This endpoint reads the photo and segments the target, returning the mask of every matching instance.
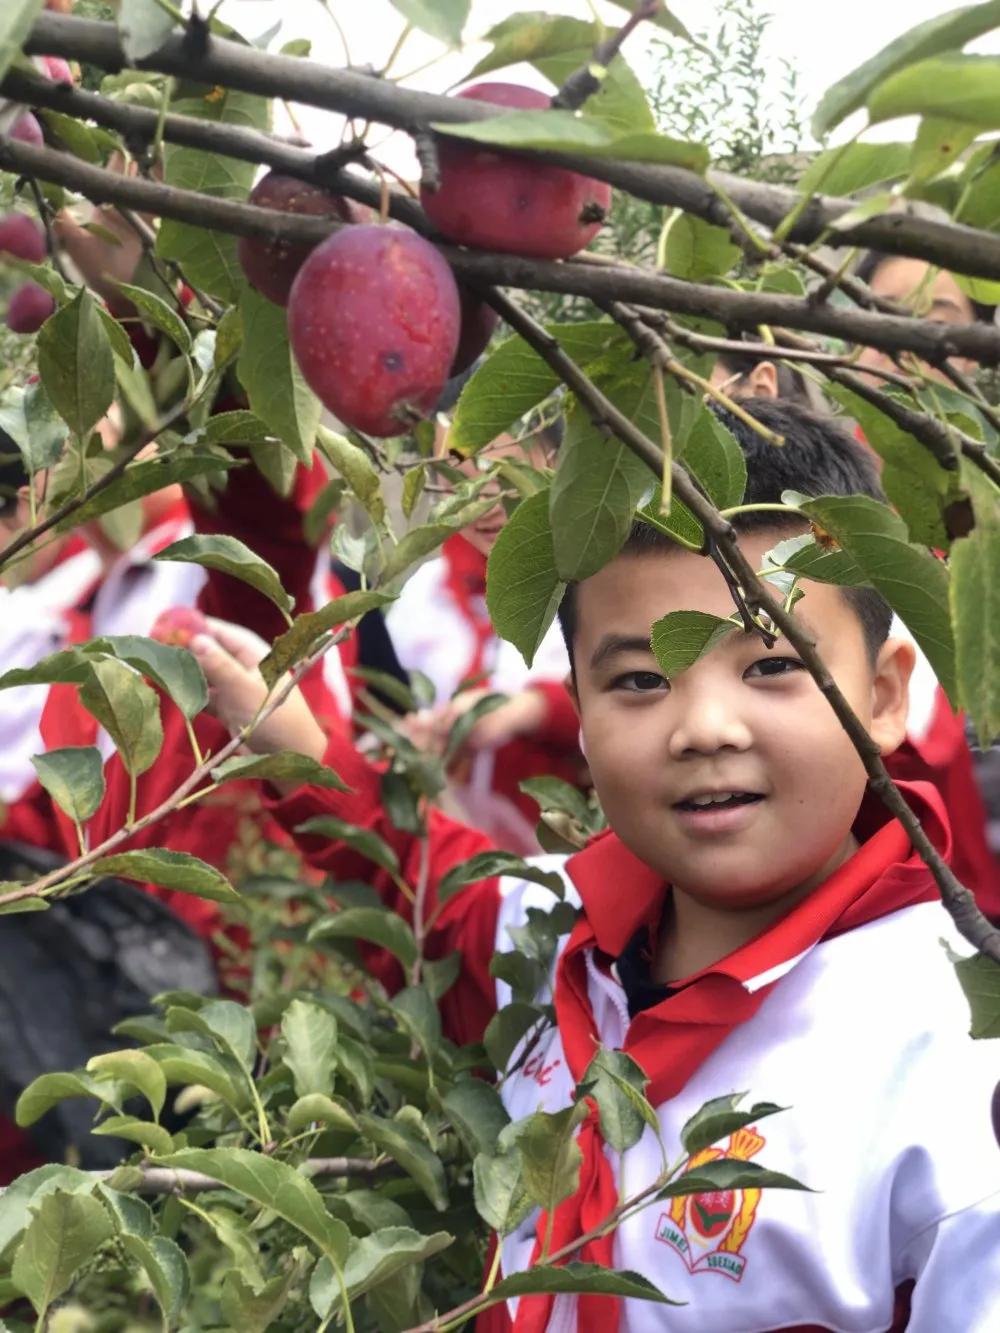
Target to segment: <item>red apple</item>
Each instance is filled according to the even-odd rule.
[[[24,214],[15,212],[0,218],[0,254],[6,253],[31,263],[39,263],[44,261],[46,253],[46,242],[44,230],[34,219]]]
[[[459,293],[450,269],[437,250],[417,233],[396,224],[360,224],[339,231],[318,245],[304,262],[293,285],[288,304],[288,327],[293,353],[307,382],[324,404],[343,424],[376,437],[404,434],[416,418],[433,410],[455,357],[460,325]]]
[[[241,237],[238,244],[238,258],[243,272],[253,287],[276,304],[287,305],[289,293],[296,274],[315,245]],[[259,181],[250,195],[250,203],[296,214],[328,217],[344,222],[358,222],[359,217],[352,204],[341,197],[332,195],[318,186],[271,171]]]
[[[40,123],[34,114],[30,112],[26,112],[15,121],[9,132],[9,137],[36,146],[44,146],[44,137]]]
[[[498,321],[495,311],[468,288],[460,284],[459,289],[461,316],[459,340],[454,360],[449,371],[449,378],[461,373],[471,365],[488,346]]]
[[[162,644],[179,647],[188,647],[195,636],[209,631],[208,621],[201,611],[194,607],[178,606],[162,611],[154,623],[149,636]]]
[[[65,59],[57,56],[42,55],[40,59],[43,69],[49,79],[57,83],[63,83],[72,85],[75,81],[71,67]]]
[[[543,162],[499,153],[486,146],[443,137],[437,142],[441,184],[435,192],[421,186],[421,203],[431,222],[450,240],[473,247],[542,258],[566,258],[583,249],[598,232],[610,208],[611,190],[608,184]],[[486,82],[464,90],[457,96],[490,103],[502,108],[541,109],[550,106],[551,97],[537,90],[507,83]]]
[[[45,4],[45,8],[51,11],[64,14],[68,14],[72,11],[75,0],[46,0]]]
[[[56,303],[51,294],[38,284],[30,281],[17,288],[11,297],[7,307],[6,323],[12,332],[20,334],[34,334],[56,309]]]

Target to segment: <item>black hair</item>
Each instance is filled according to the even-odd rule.
[[[19,490],[29,482],[30,478],[21,453],[12,437],[0,427],[0,517],[9,517],[17,507]]]
[[[879,268],[897,258],[906,258],[906,256],[899,256],[875,250],[864,251],[854,268],[854,276],[866,284],[870,284]],[[968,301],[973,312],[975,321],[991,324],[995,322],[996,306],[987,304],[974,300],[967,293],[963,293]]]
[[[784,438],[784,445],[772,444],[747,424],[722,409],[716,413],[740,444],[747,466],[747,483],[743,504],[779,504],[784,490],[795,490],[809,496],[861,494],[885,502],[873,456],[832,417],[788,401],[760,397],[742,400],[741,406],[760,423]],[[860,623],[869,659],[873,664],[890,631],[892,611],[885,599],[873,588],[844,586],[841,590]],[[732,525],[740,534],[757,531],[802,532],[805,520],[794,512],[754,511],[733,516]],[[654,526],[637,518],[620,554],[631,557],[654,551],[676,551],[676,543]],[[571,666],[575,670],[573,643],[576,630],[576,585],[569,584],[558,612]]]
[[[797,402],[807,407],[813,406],[808,383],[799,371],[780,360],[780,348],[775,348],[774,358],[769,358],[776,369],[777,396],[784,400]],[[725,351],[718,354],[717,361],[729,374],[742,380],[748,377],[765,358],[737,351]],[[731,397],[736,395],[732,386],[727,389]]]

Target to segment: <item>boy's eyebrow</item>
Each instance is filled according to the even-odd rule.
[[[589,666],[592,670],[606,663],[608,659],[620,655],[632,653],[644,653],[651,656],[652,652],[649,635],[635,635],[605,634],[599,642],[590,660]]]

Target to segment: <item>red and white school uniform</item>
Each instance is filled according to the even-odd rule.
[[[953,839],[952,868],[962,883],[975,887],[977,903],[988,917],[1000,922],[1000,860],[989,847],[986,809],[977,779],[962,715],[953,711],[928,659],[900,619],[894,616],[890,635],[910,639],[916,649],[916,662],[910,682],[906,737],[899,749],[886,759],[886,767],[895,781],[929,781],[936,787],[944,802]]]
[[[398,600],[387,610],[386,621],[399,662],[406,670],[419,670],[433,682],[438,703],[447,702],[461,685],[471,681],[510,696],[530,686],[544,696],[548,710],[544,725],[534,736],[518,738],[496,751],[479,752],[456,792],[468,821],[491,836],[499,845],[525,852],[538,850],[533,830],[538,817],[536,804],[519,790],[520,781],[548,774],[576,783],[582,767],[578,744],[579,723],[564,683],[569,673],[569,660],[558,624],[554,622],[545,636],[529,669],[517,649],[497,635],[489,619],[485,598],[486,558],[459,534],[445,542],[441,555],[419,567],[406,583]]]
[[[489,1333],[769,1333],[773,1330],[835,1330],[839,1333],[991,1333],[1000,1327],[1000,1153],[990,1125],[990,1103],[1000,1066],[993,1044],[968,1038],[968,1009],[940,940],[954,935],[930,875],[897,823],[867,801],[855,829],[863,844],[851,859],[777,924],[631,1019],[615,963],[637,929],[660,921],[666,890],[659,878],[609,833],[572,858],[542,858],[539,863],[562,872],[581,916],[561,947],[545,999],[554,999],[556,1024],[526,1052],[515,1051],[501,1094],[512,1117],[565,1108],[598,1045],[627,1051],[644,1069],[668,1154],[676,1154],[681,1126],[707,1099],[737,1091],[790,1108],[728,1136],[684,1165],[687,1170],[720,1154],[756,1162],[795,1177],[817,1192],[748,1189],[656,1203],[575,1257],[642,1273],[681,1307],[599,1297],[530,1297],[480,1316],[477,1326]],[[508,947],[509,932],[553,900],[543,888],[514,879],[492,879],[469,886],[445,904],[429,941],[429,958],[460,950],[464,970],[441,1005],[447,1032],[457,1041],[474,1041],[511,994],[488,975],[491,952]],[[611,1212],[621,1187],[632,1194],[657,1177],[663,1159],[652,1130],[622,1157],[603,1144],[593,1109],[577,1135],[583,1158],[580,1191],[555,1211],[553,1247],[570,1242]],[[290,829],[318,813],[377,828],[394,842],[405,875],[417,873],[418,841],[393,830],[378,808],[377,774],[346,746],[332,742],[327,759],[353,787],[349,795],[309,788],[274,804],[275,814]],[[431,823],[430,914],[437,885],[451,865],[487,847],[487,839],[437,813]],[[534,1215],[503,1244],[503,1273],[530,1267],[547,1219]],[[950,851],[945,811],[932,787],[919,783],[906,791],[942,854]],[[348,878],[365,868],[355,852],[310,836],[300,842],[315,865]],[[387,875],[368,866],[366,876],[401,915],[410,909]],[[394,963],[381,969],[389,985],[403,984]]]

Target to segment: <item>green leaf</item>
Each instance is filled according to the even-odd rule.
[[[149,1103],[154,1116],[158,1121],[166,1096],[166,1081],[162,1070],[144,1051],[126,1049],[97,1055],[88,1060],[87,1073],[100,1077],[110,1078],[129,1085],[141,1093]]]
[[[284,1063],[292,1073],[296,1095],[301,1098],[313,1093],[329,1095],[332,1090],[338,1035],[338,1025],[331,1012],[319,1005],[296,998],[286,1009],[281,1022],[281,1034],[285,1044]]]
[[[365,450],[347,438],[321,426],[317,435],[319,448],[339,475],[346,481],[354,496],[367,512],[373,523],[380,524],[385,517],[385,503],[382,496],[380,475]]]
[[[405,969],[411,969],[419,953],[411,927],[403,919],[388,909],[372,907],[350,907],[323,917],[311,927],[308,936],[310,943],[330,939],[360,939],[386,949],[396,957]]]
[[[732,433],[710,409],[702,407],[676,455],[694,475],[707,496],[718,509],[733,508],[742,501],[746,486],[747,470],[743,452]]]
[[[290,1134],[299,1134],[315,1122],[335,1130],[358,1133],[358,1124],[352,1112],[330,1097],[316,1093],[311,1093],[299,1098],[289,1110],[286,1120],[286,1127]]]
[[[927,20],[910,29],[835,84],[823,95],[812,121],[812,134],[819,140],[850,114],[866,103],[872,91],[899,71],[937,53],[958,48],[1000,24],[1000,2],[990,0],[986,3],[954,9]]]
[[[382,567],[381,578],[386,583],[407,571],[425,556],[432,553],[462,526],[480,516],[495,505],[495,500],[483,501],[475,513],[456,521],[427,523],[411,529],[389,550]]]
[[[709,652],[725,637],[739,628],[731,620],[698,611],[682,611],[670,613],[654,623],[651,632],[651,647],[661,668],[669,680],[692,666],[700,657]]]
[[[525,1187],[523,1157],[514,1137],[517,1125],[510,1125],[501,1133],[498,1150],[495,1154],[479,1153],[473,1161],[474,1200],[477,1211],[491,1229],[505,1236],[517,1228],[532,1211],[533,1203]]]
[[[209,417],[204,428],[185,438],[203,444],[279,446],[278,438],[255,413],[246,410],[235,410],[227,412],[217,413]]]
[[[948,951],[960,984],[970,1006],[971,1015],[970,1036],[974,1039],[988,1039],[1000,1037],[1000,965],[985,955],[977,954],[963,958],[956,955],[949,947]]]
[[[628,1270],[612,1270],[599,1265],[573,1261],[561,1266],[530,1269],[503,1279],[492,1289],[490,1300],[494,1303],[514,1297],[535,1294],[601,1294],[673,1305],[683,1303],[670,1300],[642,1275]]]
[[[105,782],[102,756],[96,747],[66,747],[30,757],[39,781],[62,811],[80,825],[94,814],[102,802],[105,792]]]
[[[552,528],[549,514],[550,496],[547,488],[522,501],[498,536],[490,555],[487,568],[487,603],[491,621],[497,633],[516,647],[529,667],[555,617],[566,587],[556,570]]]
[[[288,339],[286,311],[249,287],[241,294],[240,303],[243,325],[243,339],[237,366],[237,376],[247,393],[251,411],[272,430],[304,465],[310,462],[322,408],[319,400],[306,384],[292,354]]]
[[[122,1138],[140,1145],[152,1153],[168,1153],[173,1150],[174,1145],[173,1136],[158,1124],[130,1116],[111,1116],[92,1128],[90,1133]]]
[[[56,311],[42,326],[37,338],[38,368],[42,383],[52,403],[74,434],[83,438],[108,410],[114,397],[115,375],[111,345],[92,296],[81,288],[76,297],[67,305]]]
[[[982,747],[987,748],[1000,733],[1000,520],[1000,490],[977,468],[963,461],[962,475],[972,503],[975,525],[968,535],[953,542],[950,561],[950,597],[952,621],[954,627],[958,702],[971,720]]]
[[[150,768],[159,755],[163,740],[163,734],[157,695],[133,668],[113,657],[87,661],[87,670],[79,690],[79,697],[82,704],[106,730],[117,748],[126,771],[134,777]]]
[[[836,197],[847,196],[876,185],[900,179],[906,175],[910,167],[912,145],[904,142],[882,143],[853,142],[822,152],[815,157],[798,180],[797,189],[802,196],[820,193]]]
[[[604,125],[623,134],[638,132],[656,132],[657,125],[642,85],[622,54],[617,54],[605,69],[598,89],[587,98],[581,109],[581,116],[597,119]],[[593,35],[590,40],[584,37],[574,50],[534,58],[531,63],[550,82],[559,87],[581,66],[593,64],[593,51],[598,42],[597,25],[579,24],[584,30],[589,26]]]
[[[22,389],[15,385],[9,386],[0,399],[0,427],[8,433],[22,455],[26,470],[31,476],[43,469],[53,467],[61,457],[68,433],[66,424],[56,410],[42,382],[38,380]]]
[[[558,872],[541,870],[514,853],[498,850],[491,850],[477,854],[453,867],[442,877],[438,889],[438,902],[442,905],[464,886],[498,876],[507,876],[539,884],[548,889],[560,900],[565,896],[565,884]]]
[[[52,1303],[68,1289],[79,1270],[111,1235],[112,1226],[105,1210],[97,1200],[85,1195],[66,1193],[57,1190],[43,1198],[23,1236],[14,1259],[12,1274],[15,1285],[28,1297],[41,1319]]]
[[[513,1052],[528,1032],[543,1022],[544,1016],[537,1005],[515,1001],[500,1009],[489,1022],[484,1037],[484,1045],[489,1059],[498,1071],[505,1071]]]
[[[316,816],[297,826],[296,832],[323,836],[344,843],[376,865],[392,874],[398,873],[399,864],[397,855],[385,840],[372,830],[354,826],[333,816]]]
[[[256,1027],[252,1012],[232,1000],[211,1000],[196,1009],[182,1003],[169,1007],[166,1013],[166,1028],[172,1034],[189,1031],[198,1033],[235,1061],[245,1075],[252,1073],[257,1054]]]
[[[212,780],[219,783],[235,780],[257,779],[283,783],[318,786],[344,792],[351,790],[333,770],[310,757],[293,751],[281,751],[262,755],[234,755],[210,771]]]
[[[596,118],[579,116],[572,111],[555,110],[520,110],[477,121],[462,123],[434,123],[431,127],[438,134],[516,149],[567,152],[596,159],[645,162],[674,166],[701,173],[708,167],[709,153],[705,145],[676,139],[664,134],[645,131],[621,133],[619,127]]]
[[[563,581],[577,581],[590,577],[618,553],[627,538],[638,501],[653,482],[648,468],[627,446],[593,423],[585,410],[577,406],[570,414],[558,466],[550,491],[550,519],[557,572]]]
[[[913,146],[909,178],[906,185],[905,193],[912,193],[914,187],[935,179],[944,171],[962,154],[977,135],[977,128],[953,119],[933,117],[926,117],[921,120]]]
[[[223,874],[214,867],[192,854],[160,848],[148,848],[103,856],[88,868],[94,876],[113,875],[141,883],[150,882],[165,888],[220,902],[240,902],[240,896]]]
[[[753,1162],[724,1157],[701,1164],[696,1168],[677,1177],[661,1190],[657,1198],[687,1197],[695,1194],[744,1189],[780,1188],[809,1191],[809,1188],[786,1174],[769,1170]]]
[[[33,22],[43,8],[44,0],[6,0],[0,15],[0,79],[6,74],[12,63],[20,54]]]
[[[16,1178],[0,1192],[0,1259],[4,1258],[13,1243],[29,1223],[32,1216],[32,1206],[40,1202],[41,1198],[57,1189],[67,1192],[91,1193],[93,1189],[93,1178],[90,1174],[69,1166],[50,1163],[34,1169]]]
[[[349,1297],[352,1301],[410,1266],[423,1262],[451,1245],[454,1239],[448,1232],[440,1232],[424,1235],[407,1226],[392,1226],[383,1228],[359,1240],[352,1250],[344,1270],[344,1279]],[[341,1287],[328,1261],[321,1259],[311,1278],[309,1292],[312,1308],[320,1319],[326,1318],[342,1299]]]
[[[120,1089],[114,1083],[103,1083],[81,1071],[74,1072],[43,1074],[32,1081],[21,1093],[16,1103],[15,1116],[16,1123],[23,1128],[30,1126],[61,1100],[78,1096],[90,1096],[109,1104],[117,1111],[121,1111],[119,1095]]]
[[[270,688],[292,667],[310,653],[324,635],[339,626],[358,619],[371,610],[386,606],[395,599],[392,595],[377,591],[357,590],[336,598],[317,611],[304,613],[296,617],[290,629],[273,641],[270,653],[260,662],[260,672]]]
[[[597,1103],[603,1139],[617,1152],[625,1152],[639,1141],[647,1125],[659,1132],[656,1114],[646,1101],[645,1089],[649,1081],[641,1067],[626,1053],[601,1048],[589,1064],[583,1078],[587,1093]]]
[[[108,652],[150,678],[173,701],[184,716],[190,720],[204,710],[208,702],[207,684],[199,662],[185,649],[160,643],[146,637],[135,635],[106,636],[93,642],[83,651]]]
[[[147,1238],[126,1232],[119,1237],[119,1242],[128,1256],[144,1270],[166,1320],[172,1323],[178,1319],[186,1301],[190,1284],[187,1261],[183,1251],[175,1242],[164,1236],[154,1235]]]
[[[405,19],[408,23],[453,48],[461,45],[462,33],[470,11],[471,0],[390,0],[393,6]]]
[[[222,473],[238,465],[236,460],[221,458],[218,454],[184,453],[153,458],[129,465],[124,474],[57,525],[56,531],[61,532],[72,530],[126,504],[175,484],[185,484],[212,473]]]
[[[292,1288],[301,1276],[298,1267],[294,1267],[287,1273],[278,1275],[256,1288],[235,1268],[228,1270],[223,1280],[220,1301],[221,1311],[231,1328],[242,1333],[267,1333],[288,1301]],[[328,1260],[322,1259],[320,1265],[328,1265]]]
[[[490,443],[549,395],[559,382],[558,376],[524,340],[515,335],[498,345],[466,383],[459,398],[448,437],[449,446],[463,453],[473,453]],[[557,338],[563,348],[581,368],[602,357],[614,347],[625,347],[626,335],[616,326],[606,321],[573,325],[559,324],[546,325],[546,332]]]
[[[159,229],[156,248],[158,257],[178,262],[191,282],[227,304],[236,302],[245,283],[237,258],[235,236],[164,218]],[[210,152],[168,144],[164,148],[164,180],[167,185],[231,200],[246,201],[253,181],[257,166]],[[269,108],[264,99],[229,89],[215,91],[211,97],[193,97],[171,103],[171,112],[258,130],[269,130]]]
[[[294,605],[293,600],[285,591],[274,568],[238,539],[226,534],[197,534],[175,542],[153,558],[159,561],[193,563],[206,568],[217,570],[253,587],[285,613],[289,613]]]
[[[226,1187],[276,1214],[305,1235],[338,1267],[343,1267],[351,1244],[350,1234],[344,1224],[330,1216],[319,1193],[311,1183],[288,1164],[246,1149],[228,1147],[217,1149],[186,1149],[157,1160],[158,1164],[193,1170],[208,1175]]]
[[[156,0],[121,0],[118,15],[118,25],[122,47],[128,64],[135,64],[159,49],[175,26],[175,20],[169,11],[161,7]]]
[[[911,65],[879,85],[868,98],[868,112],[872,123],[910,114],[961,122],[982,131],[1000,126],[1000,94],[997,87],[1000,74],[1000,57],[968,55],[950,52]],[[990,6],[997,9],[997,21],[1000,22],[1000,7]]]
[[[668,272],[677,277],[696,282],[721,276],[732,269],[741,255],[741,250],[731,239],[728,230],[707,223],[694,215],[677,210],[667,226],[664,247],[665,265]]]
[[[358,1117],[361,1132],[381,1150],[391,1156],[417,1184],[438,1211],[444,1211],[448,1204],[447,1184],[443,1164],[411,1127],[399,1121],[391,1121],[370,1113],[361,1113]]]
[[[651,16],[647,21],[652,23],[676,37],[697,47],[702,50],[706,49],[691,33],[681,20],[677,18],[665,4],[659,3]],[[645,0],[609,0],[615,6],[633,14]]]
[[[465,1144],[471,1156],[481,1152],[491,1153],[496,1151],[499,1137],[506,1125],[510,1123],[510,1117],[495,1087],[478,1078],[466,1078],[452,1086],[440,1099],[440,1106]]]
[[[866,496],[823,496],[811,500],[786,491],[783,500],[796,506],[836,540],[907,626],[929,660],[937,678],[954,704],[957,697],[955,650],[949,611],[949,579],[947,567],[927,550],[911,544],[903,521],[886,506]]]
[[[241,1069],[235,1061],[220,1055],[192,1049],[172,1043],[159,1043],[144,1048],[146,1054],[160,1066],[169,1085],[205,1086],[237,1112],[245,1108],[249,1099]]]
[[[440,1014],[427,988],[422,985],[412,985],[406,987],[395,995],[389,1003],[404,1032],[420,1046],[429,1061],[433,1061],[435,1054],[441,1047],[442,1031]]]
[[[540,812],[555,811],[564,812],[585,826],[591,818],[592,812],[586,795],[575,786],[558,778],[545,776],[526,779],[519,784],[520,790],[531,797],[538,805]]]
[[[524,1188],[534,1203],[546,1211],[551,1211],[564,1199],[575,1193],[579,1186],[582,1153],[574,1135],[587,1114],[586,1103],[578,1102],[556,1113],[538,1111],[517,1125],[517,1140],[522,1159]]]
[[[734,1093],[709,1100],[686,1122],[681,1131],[681,1143],[691,1157],[741,1128],[786,1109],[772,1103],[758,1103],[747,1109],[739,1110],[739,1104],[746,1097],[747,1093]]]
[[[188,356],[192,349],[192,338],[189,329],[175,309],[170,306],[164,299],[145,288],[127,283],[118,283],[118,289],[136,308],[144,321],[153,326],[170,338],[181,352]],[[155,5],[156,0],[149,0]]]

